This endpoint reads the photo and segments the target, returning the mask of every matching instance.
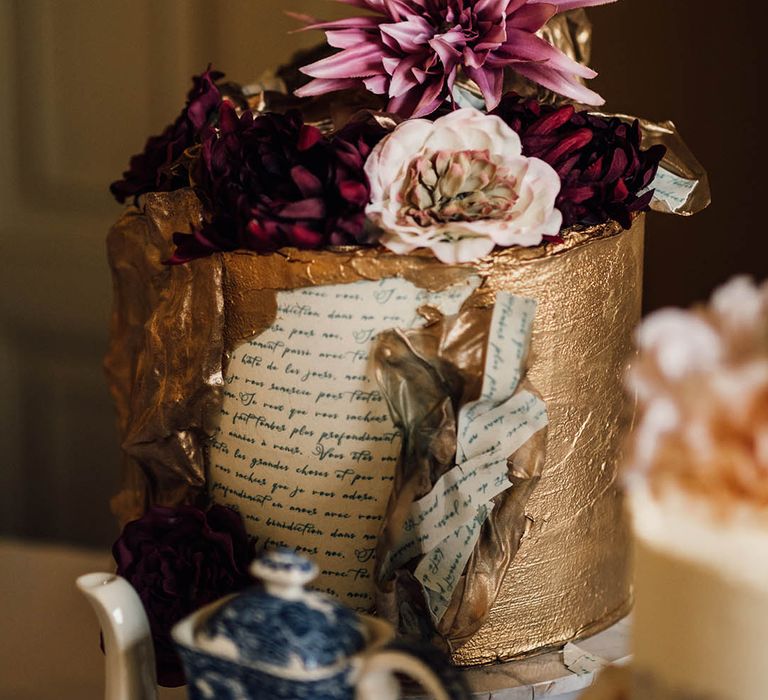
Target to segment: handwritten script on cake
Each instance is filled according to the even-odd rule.
[[[278,313],[271,327],[235,350],[228,367],[219,430],[209,449],[209,484],[214,501],[235,507],[244,516],[247,529],[261,547],[288,546],[311,556],[321,568],[316,585],[358,609],[369,609],[373,601],[373,557],[400,450],[400,438],[368,361],[376,334],[388,329],[415,327],[424,323],[417,309],[428,304],[448,315],[455,314],[480,281],[474,278],[466,283],[435,294],[397,278],[278,292]]]

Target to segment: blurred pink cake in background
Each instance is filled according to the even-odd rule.
[[[766,669],[768,665],[768,282],[759,287],[747,278],[736,278],[715,292],[709,304],[689,311],[668,310],[657,312],[644,321],[636,335],[641,354],[629,377],[629,385],[638,395],[640,413],[627,470],[628,496],[635,538],[635,570],[634,657],[632,671],[612,682],[610,673],[595,691],[594,700],[760,700],[766,697]]]

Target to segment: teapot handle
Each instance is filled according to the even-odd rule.
[[[356,700],[395,700],[401,696],[395,674],[405,675],[420,685],[433,700],[471,700],[471,694],[465,678],[457,668],[453,666],[442,652],[421,642],[411,642],[401,639],[391,642],[380,649],[373,651],[364,658],[358,679],[356,691]]]

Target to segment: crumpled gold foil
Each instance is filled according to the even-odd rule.
[[[205,444],[221,405],[222,379],[229,350],[267,326],[274,316],[277,290],[400,275],[425,289],[443,289],[476,273],[483,282],[463,308],[488,309],[499,289],[538,299],[527,380],[546,400],[550,421],[540,481],[528,500],[513,488],[508,506],[470,562],[475,575],[463,582],[462,592],[446,616],[445,631],[456,646],[480,623],[480,629],[452,654],[458,664],[479,664],[518,656],[602,629],[623,615],[629,607],[628,535],[615,475],[622,409],[622,376],[631,351],[630,333],[640,314],[644,216],[638,217],[631,231],[623,232],[616,223],[565,232],[563,242],[530,249],[505,249],[474,265],[444,266],[429,255],[398,256],[379,249],[285,250],[267,256],[244,252],[218,254],[181,266],[166,267],[161,262],[171,254],[173,232],[188,231],[201,217],[200,203],[190,190],[144,196],[138,208],[129,208],[110,234],[108,245],[115,287],[110,349],[106,363],[126,456],[124,488],[112,505],[122,521],[138,517],[149,504],[191,503],[205,499]],[[479,348],[466,337],[459,343],[445,343],[435,353],[458,366],[461,353],[474,363]],[[511,464],[512,477],[534,483],[538,469],[535,456],[520,453]],[[465,392],[477,391],[467,382]]]
[[[378,545],[375,577],[377,581],[376,612],[401,628],[407,627],[415,614],[420,619],[419,634],[429,634],[431,617],[424,592],[409,569],[399,570],[388,580],[381,580],[381,565],[397,545],[410,512],[411,504],[431,491],[437,481],[455,465],[457,416],[460,408],[480,395],[492,308],[478,305],[471,298],[456,317],[445,317],[432,308],[423,310],[428,321],[425,327],[405,331],[394,329],[379,336],[373,353],[378,382],[387,398],[394,421],[403,436],[403,448]],[[483,526],[480,538],[452,596],[450,606],[434,631],[447,649],[457,648],[471,637],[483,623],[496,600],[506,571],[516,552],[526,527],[525,505],[539,479],[544,463],[546,431],[541,431],[509,458],[509,488],[493,499],[494,508]]]
[[[546,446],[546,461],[539,483],[525,506],[527,530],[508,570],[495,603],[482,627],[452,656],[458,664],[475,665],[516,657],[599,631],[626,614],[630,606],[629,533],[615,476],[625,412],[622,390],[623,374],[632,355],[631,330],[640,318],[644,221],[641,215],[629,232],[607,226],[603,238],[567,240],[559,251],[537,257],[533,248],[521,260],[515,250],[502,251],[489,265],[483,294],[504,290],[539,300],[533,334],[528,379],[544,398],[550,418]]]
[[[104,363],[116,408],[124,455],[123,491],[113,500],[113,509],[122,524],[141,516],[150,503],[171,506],[194,502],[205,496],[205,467],[204,444],[217,417],[221,399],[223,343],[223,297],[221,256],[214,256],[182,266],[166,266],[161,263],[173,253],[172,234],[177,231],[190,231],[191,225],[200,222],[200,202],[190,189],[171,193],[154,193],[143,196],[141,208],[129,207],[107,237],[108,256],[113,275],[114,298],[109,351]]]
[[[639,119],[642,136],[642,144],[645,149],[657,144],[665,145],[667,150],[661,166],[679,177],[692,181],[692,190],[682,206],[672,208],[663,200],[655,198],[650,207],[656,211],[687,216],[695,214],[709,206],[711,202],[711,192],[707,172],[682,139],[674,123],[670,121],[656,123],[643,119]]]
[[[594,112],[597,116],[616,117],[628,123],[638,121],[642,136],[641,147],[646,149],[658,144],[665,146],[666,152],[660,166],[674,175],[689,181],[690,192],[686,199],[678,206],[673,207],[663,199],[655,197],[651,204],[651,209],[663,213],[690,216],[701,211],[711,204],[711,193],[708,175],[705,169],[686,144],[673,121],[656,122],[626,114]]]
[[[223,373],[228,353],[244,340],[259,334],[275,318],[277,290],[400,276],[434,292],[452,286],[472,273],[465,267],[444,265],[427,254],[406,257],[371,249],[354,248],[319,251],[285,249],[269,256],[243,251],[215,255],[176,267],[162,264],[173,253],[172,233],[189,232],[202,216],[202,205],[191,190],[148,194],[141,198],[140,207],[129,207],[108,235],[108,257],[113,276],[114,297],[109,348],[105,363],[110,388],[116,407],[124,457],[123,487],[111,505],[121,524],[141,516],[149,504],[172,505],[201,501],[207,497],[204,444],[211,435],[220,409]]]
[[[356,281],[401,277],[424,289],[440,291],[466,279],[472,272],[466,266],[442,264],[426,251],[408,256],[402,256],[377,248],[340,247],[323,250],[303,250],[287,248],[270,255],[261,255],[245,251],[237,251],[223,256],[226,317],[225,337],[227,349],[232,350],[241,342],[257,335],[273,322],[276,311],[276,291],[307,287],[351,283]]]

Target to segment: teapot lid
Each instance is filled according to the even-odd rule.
[[[279,670],[294,671],[313,671],[333,666],[362,650],[368,641],[365,625],[354,611],[325,594],[304,588],[318,573],[316,565],[306,558],[288,549],[280,549],[265,553],[251,565],[251,574],[263,582],[263,587],[255,587],[234,598],[215,611],[203,624],[196,636],[196,641],[202,648],[228,657],[237,662],[253,662]]]

